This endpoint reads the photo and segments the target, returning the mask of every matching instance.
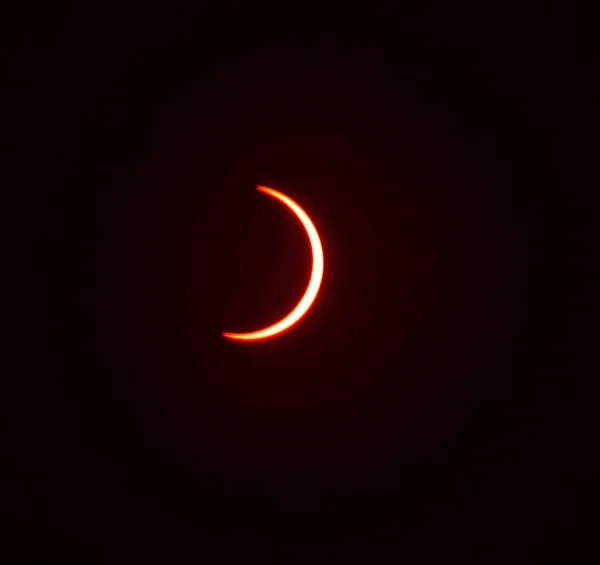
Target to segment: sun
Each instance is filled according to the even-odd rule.
[[[278,335],[287,330],[300,321],[313,304],[319,291],[323,276],[324,268],[324,256],[321,241],[317,230],[308,215],[297,203],[287,196],[273,189],[262,186],[256,186],[258,190],[278,200],[287,206],[296,216],[303,226],[308,236],[312,252],[312,267],[311,276],[306,291],[296,306],[289,314],[279,321],[263,329],[247,333],[239,333],[223,332],[222,335],[227,338],[233,340],[251,341],[267,339]]]

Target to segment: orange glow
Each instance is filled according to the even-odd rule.
[[[301,222],[307,233],[311,245],[313,261],[311,277],[307,288],[303,296],[297,305],[288,315],[278,322],[263,329],[247,333],[232,333],[224,332],[222,335],[229,339],[240,340],[259,340],[275,336],[287,330],[299,321],[306,313],[313,303],[319,290],[323,276],[324,262],[322,246],[317,230],[308,216],[300,206],[291,199],[278,191],[262,186],[256,186],[258,190],[275,198],[282,202],[292,210]]]

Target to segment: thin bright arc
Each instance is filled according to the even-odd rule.
[[[237,333],[223,332],[222,335],[227,338],[237,340],[259,340],[275,336],[289,329],[301,319],[312,305],[318,293],[322,280],[324,268],[324,260],[321,242],[317,231],[312,221],[303,209],[289,197],[275,190],[262,186],[257,186],[257,190],[276,198],[290,208],[298,218],[307,232],[311,247],[313,260],[311,276],[306,290],[303,296],[296,306],[288,315],[278,322],[263,329],[247,333]]]

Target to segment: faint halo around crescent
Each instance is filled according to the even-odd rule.
[[[306,231],[310,242],[312,253],[312,272],[308,286],[302,298],[292,311],[280,321],[263,329],[247,333],[236,333],[222,332],[223,337],[234,340],[260,340],[273,337],[289,329],[304,316],[313,303],[319,290],[323,276],[324,260],[321,242],[317,230],[306,212],[295,202],[285,195],[273,189],[262,186],[257,186],[257,190],[276,198],[290,208],[299,219]]]

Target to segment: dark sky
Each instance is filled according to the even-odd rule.
[[[567,541],[576,524],[575,481],[562,452],[570,442],[563,423],[570,405],[560,385],[564,359],[548,343],[562,308],[542,271],[551,245],[540,236],[558,182],[553,167],[559,159],[570,19],[556,10],[462,5],[439,11],[411,9],[385,14],[222,9],[221,13],[88,3],[86,8],[41,11],[18,18],[8,38],[12,107],[10,146],[28,221],[17,238],[37,272],[24,284],[26,321],[19,327],[32,345],[20,364],[16,399],[8,413],[8,513],[23,562],[134,563],[212,562],[259,555],[277,562],[378,562],[383,555],[408,562],[534,563],[570,546]],[[254,190],[257,184],[273,187],[293,197],[315,221],[325,252],[325,275],[317,301],[302,322],[277,339],[248,344],[225,341],[220,332],[258,329],[283,317],[303,293],[310,271],[310,250],[303,229],[280,204]]]

